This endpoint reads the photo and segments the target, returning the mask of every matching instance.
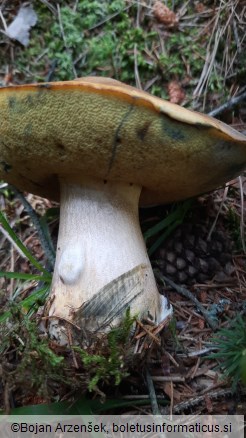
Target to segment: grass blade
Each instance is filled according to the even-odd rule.
[[[45,286],[35,291],[19,303],[17,304],[19,305],[27,312],[29,312],[34,305],[43,303],[49,293],[50,285],[45,285]],[[0,316],[0,324],[5,322],[10,316],[11,318],[11,310],[7,310],[1,315]]]
[[[32,264],[35,267],[40,271],[46,273],[48,271],[44,268],[42,266],[23,244],[21,241],[12,229],[9,224],[2,212],[0,212],[0,223],[5,231],[8,235],[15,245],[17,245],[20,250]]]
[[[13,279],[28,280],[33,281],[39,281],[50,282],[52,277],[50,276],[52,275],[48,275],[48,272],[43,275],[35,274],[31,274],[15,272],[8,272],[0,271],[0,278]]]
[[[149,238],[154,236],[159,233],[165,231],[153,244],[148,251],[149,256],[151,256],[162,243],[171,233],[176,227],[182,223],[194,200],[190,199],[175,207],[177,208],[172,212],[164,219],[159,222],[152,227],[147,230],[144,234],[144,238],[146,242]]]

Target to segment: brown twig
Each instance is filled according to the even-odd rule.
[[[196,397],[180,403],[173,407],[173,414],[178,414],[190,409],[194,409],[195,405],[203,404],[204,400],[204,395],[201,395]],[[209,392],[208,394],[211,399],[215,400],[223,397],[234,396],[235,394],[230,388],[222,389],[217,391]],[[245,395],[246,393],[246,389],[242,388],[240,388],[240,395]]]
[[[180,286],[176,284],[170,279],[162,274],[159,270],[155,270],[155,273],[162,281],[167,283],[179,293],[192,301],[197,307],[202,314],[209,325],[213,330],[217,330],[217,322],[212,319],[209,314],[204,307],[191,292],[182,286]]]
[[[154,381],[161,382],[185,382],[185,377],[178,375],[172,375],[168,376],[152,376],[152,380]]]
[[[226,102],[222,105],[208,113],[209,115],[214,117],[217,116],[226,111],[231,110],[236,106],[238,106],[241,102],[246,101],[246,91],[244,91],[244,92],[232,98],[228,101]]]
[[[137,320],[137,324],[143,329],[143,331],[136,335],[135,338],[135,339],[139,339],[147,334],[153,341],[157,343],[157,345],[160,345],[160,340],[149,330],[146,327],[141,321]]]

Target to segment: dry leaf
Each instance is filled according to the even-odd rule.
[[[173,398],[173,400],[175,404],[180,402],[181,400],[181,396],[180,392],[176,390],[176,388],[170,383],[172,382],[165,382],[163,385],[163,390],[166,395],[171,399]]]
[[[30,28],[36,24],[37,20],[37,15],[34,10],[32,6],[22,6],[19,11],[17,15],[10,25],[6,28],[6,33],[9,38],[19,41],[22,45],[27,46],[29,43],[29,34]]]

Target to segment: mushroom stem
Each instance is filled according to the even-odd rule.
[[[100,331],[105,332],[111,326],[119,323],[128,308],[139,317],[146,317],[157,323],[164,319],[170,312],[165,298],[159,294],[154,277],[139,224],[138,213],[138,204],[141,187],[132,184],[86,179],[83,184],[69,183],[65,180],[61,181],[61,199],[60,222],[56,259],[51,294],[51,304],[49,313],[51,317],[50,332],[59,342],[65,343],[64,334],[60,323],[52,317],[57,316],[60,321],[64,319],[76,322],[78,326],[86,328],[91,331]]]

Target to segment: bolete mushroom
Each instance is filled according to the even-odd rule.
[[[51,317],[50,333],[62,343],[66,342],[62,319],[75,321],[77,325],[93,331],[105,332],[111,325],[118,323],[129,306],[132,314],[148,318],[157,324],[172,312],[165,297],[159,294],[140,229],[138,217],[138,204],[145,206],[176,201],[210,191],[239,174],[246,166],[246,137],[225,124],[212,118],[183,108],[111,79],[89,77],[71,81],[7,87],[0,90],[0,177],[24,190],[61,201],[60,223],[49,313]]]

